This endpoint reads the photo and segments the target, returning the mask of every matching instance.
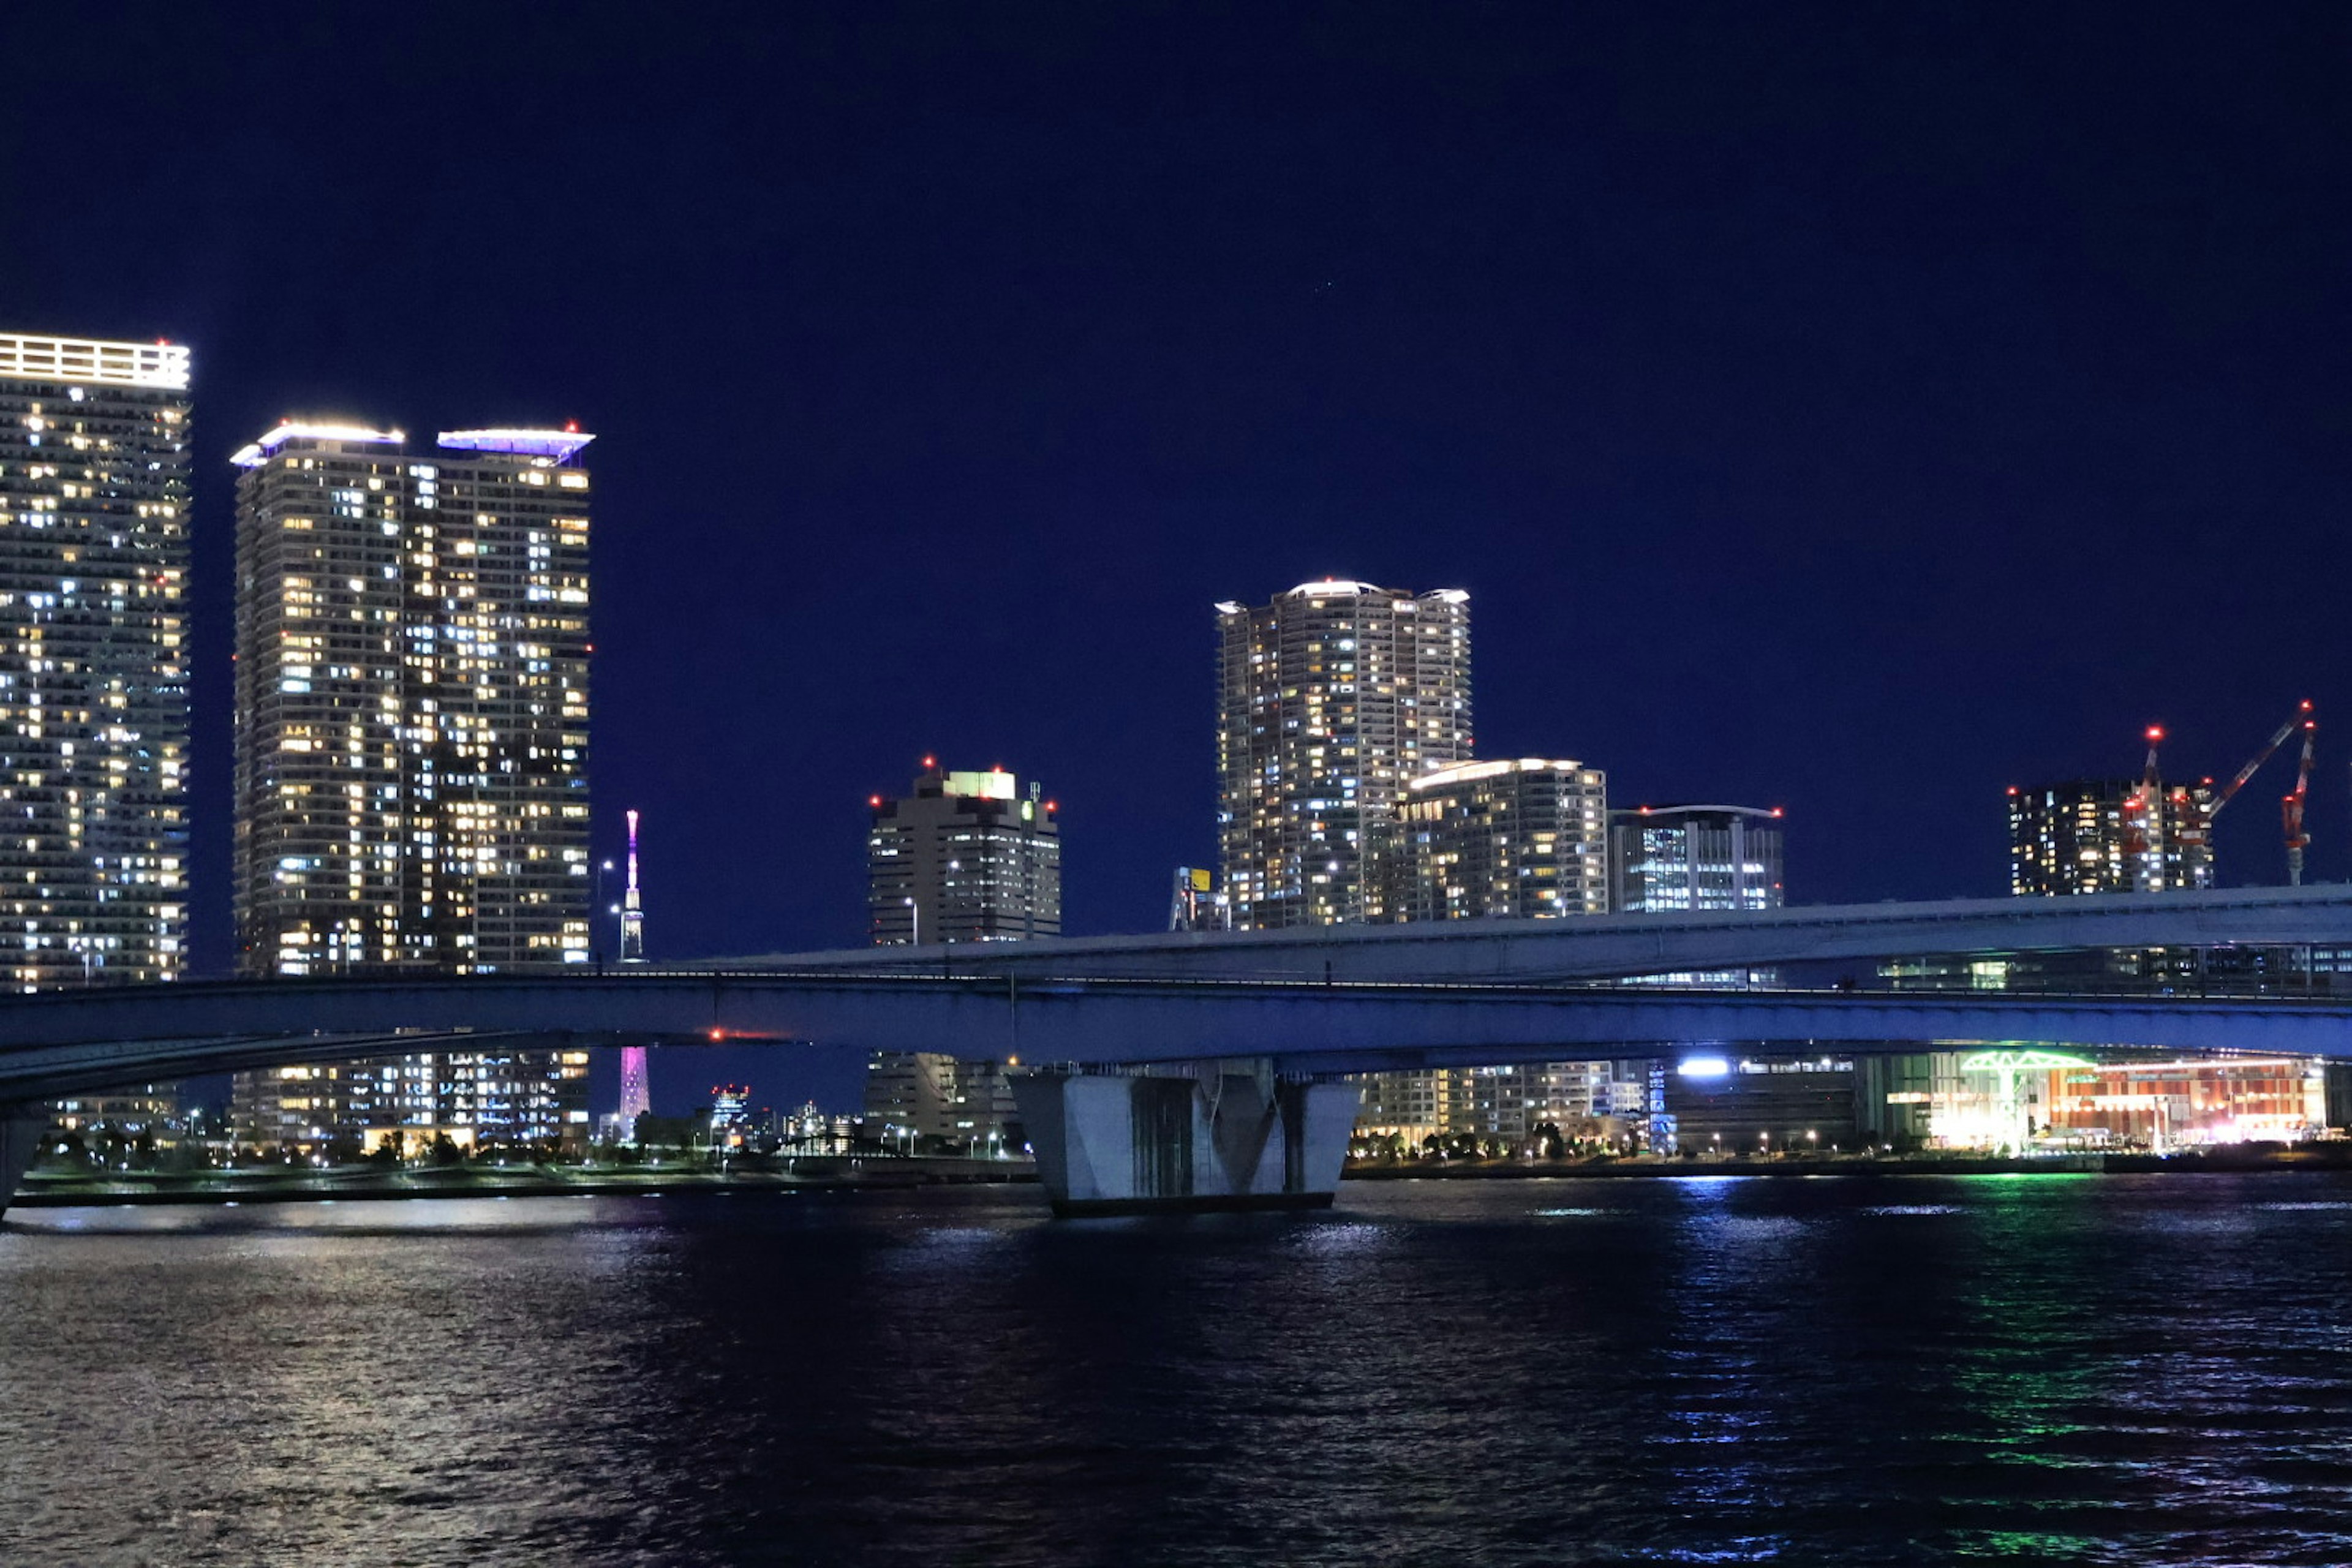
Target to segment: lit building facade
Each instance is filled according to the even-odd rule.
[[[249,974],[318,974],[393,965],[465,974],[588,961],[588,796],[589,477],[576,458],[592,437],[570,432],[482,431],[443,434],[438,451],[412,457],[400,433],[288,423],[238,453],[234,897],[240,967]]]
[[[1057,936],[1061,931],[1061,868],[1056,805],[1034,783],[1024,794],[1010,772],[949,772],[927,758],[908,796],[869,798],[869,930],[876,946],[997,942]],[[877,1052],[870,1058],[864,1110],[869,1135],[913,1152],[1016,1153],[1022,1143],[1017,1111],[1003,1064],[965,1061],[929,1052]]]
[[[1925,1112],[1929,1145],[1951,1150],[2013,1152],[2129,1147],[2160,1150],[2259,1141],[2294,1142],[2315,1136],[2332,1123],[2328,1063],[2303,1058],[2242,1058],[2095,1060],[2040,1048],[2005,1047],[1966,1054],[1936,1053],[1930,1078],[1899,1098]]]
[[[1367,917],[1378,921],[1402,921],[1486,917],[1539,918],[1607,913],[1609,906],[1607,810],[1603,773],[1576,762],[1522,759],[1453,764],[1410,780],[1391,820],[1374,831],[1375,858],[1367,890]]]
[[[189,559],[190,353],[185,347],[0,333],[0,811],[12,824],[0,860],[0,961],[16,988],[175,980],[185,966],[188,685],[185,599]]]
[[[1410,779],[1391,819],[1371,828],[1374,849],[1366,880],[1366,918],[1390,921],[1477,918],[1552,918],[1605,913],[1608,902],[1606,781],[1601,772],[1572,761],[1517,759],[1454,763]],[[1608,1062],[1578,1061],[1370,1074],[1357,1123],[1359,1142],[1412,1148],[1464,1137],[1528,1147],[1548,1130],[1565,1141],[1614,1136],[1623,1131],[1622,1068]]]
[[[1664,1152],[1734,1154],[1810,1153],[1853,1150],[1862,1139],[1854,1062],[1843,1058],[1695,1055],[1683,1058],[1664,1079],[1664,1115],[1653,1146]]]
[[[578,457],[593,437],[572,431],[499,429],[443,433],[433,449],[414,453],[401,432],[287,422],[237,453],[234,894],[239,969],[257,977],[398,970],[472,974],[587,962],[590,957],[588,740],[590,477]],[[439,1054],[239,1077],[249,1139],[290,1147],[352,1130],[374,1140],[447,1134],[455,1143],[545,1142],[547,1107],[561,1106],[560,1137],[585,1135],[569,1052]]]
[[[2202,786],[2154,786],[2155,810],[2147,809],[2151,791],[2146,781],[2084,780],[2008,791],[2008,820],[2011,852],[2011,891],[2019,896],[2053,896],[2116,892],[2147,892],[2215,885],[2210,826],[2211,791]]]
[[[868,841],[870,931],[875,945],[986,942],[1057,936],[1061,929],[1061,885],[1057,808],[1034,784],[1024,796],[1014,775],[1003,771],[949,772],[929,759],[910,795],[902,798],[872,797]]]
[[[1366,874],[1372,837],[1385,827],[1414,777],[1473,756],[1469,596],[1457,589],[1412,595],[1349,580],[1303,584],[1261,606],[1219,603],[1219,819],[1223,879],[1236,929],[1272,929],[1366,919]]]
[[[306,1158],[337,1150],[370,1152],[388,1143],[404,1157],[420,1157],[443,1137],[460,1149],[578,1146],[587,1136],[587,1051],[569,1049],[426,1053],[334,1064],[290,1066],[235,1075],[230,1112],[234,1135],[242,1148]]]
[[[1647,1112],[1650,1072],[1647,1062],[1564,1061],[1483,1068],[1379,1073],[1363,1076],[1364,1096],[1353,1134],[1360,1147],[1411,1152],[1465,1137],[1532,1150],[1549,1134],[1564,1143],[1612,1143],[1635,1138]]]
[[[1612,906],[1621,913],[1667,910],[1753,910],[1780,908],[1785,903],[1782,813],[1780,809],[1703,805],[1638,808],[1612,813],[1611,834]]]
[[[1785,904],[1784,839],[1781,810],[1719,805],[1686,805],[1620,810],[1612,814],[1610,857],[1612,909],[1620,912],[1679,911],[1753,911],[1780,908]],[[1652,1147],[1667,1152],[1685,1142],[1676,1120],[1677,1079],[1663,1060],[1651,1062],[1644,1135]],[[1678,972],[1638,978],[1659,984],[1739,987],[1777,984],[1777,971]]]

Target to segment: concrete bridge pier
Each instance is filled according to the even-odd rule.
[[[0,1106],[0,1215],[4,1215],[26,1174],[39,1153],[47,1128],[47,1118],[23,1116],[15,1107]]]
[[[1241,1058],[1160,1067],[1149,1072],[1091,1073],[1038,1071],[1015,1075],[1011,1081],[1043,1181],[1057,1216],[1324,1207],[1333,1200],[1360,1097],[1357,1086],[1283,1080],[1265,1058]]]

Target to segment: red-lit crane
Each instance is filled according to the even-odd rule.
[[[2305,827],[2305,809],[2315,742],[2315,720],[2312,715],[2313,703],[2305,700],[2256,755],[2248,762],[2212,801],[2204,813],[2209,826],[2213,818],[2299,727],[2305,734],[2295,788],[2282,799],[2282,814],[2290,886],[2301,885],[2305,849],[2310,840]]]
[[[2308,732],[2315,729],[2315,721],[2311,716],[2313,703],[2305,700],[2280,727],[2260,752],[2242,767],[2228,784],[2218,793],[2208,810],[2208,820],[2220,812],[2300,725]],[[2305,747],[2305,767],[2307,771],[2310,742],[2307,737]]]
[[[2305,719],[2304,726],[2305,731],[2294,789],[2282,799],[2282,815],[2288,864],[2289,886],[2301,886],[2305,850],[2310,840],[2305,826],[2305,810],[2315,742],[2315,720]]]

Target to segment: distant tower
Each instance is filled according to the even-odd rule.
[[[626,813],[628,834],[626,882],[622,917],[619,959],[622,963],[641,963],[645,962],[643,940],[643,917],[638,879],[637,830],[639,812],[631,810]]]
[[[622,1074],[619,1115],[621,1137],[634,1139],[637,1119],[650,1110],[646,1047],[626,1047],[622,1049]]]
[[[628,835],[626,880],[623,908],[619,958],[622,963],[644,963],[643,916],[638,881],[637,830],[640,813],[631,809],[625,813]],[[637,1119],[650,1110],[646,1047],[626,1047],[622,1048],[622,1079],[619,1117],[622,1137],[634,1139]]]

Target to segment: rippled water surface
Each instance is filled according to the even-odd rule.
[[[0,1227],[0,1564],[1110,1564],[1713,1563],[2346,1563],[2352,1552],[2352,1180],[2286,1175],[1354,1184],[1325,1216],[1052,1223],[1032,1188],[897,1196],[701,1196],[22,1211]]]

